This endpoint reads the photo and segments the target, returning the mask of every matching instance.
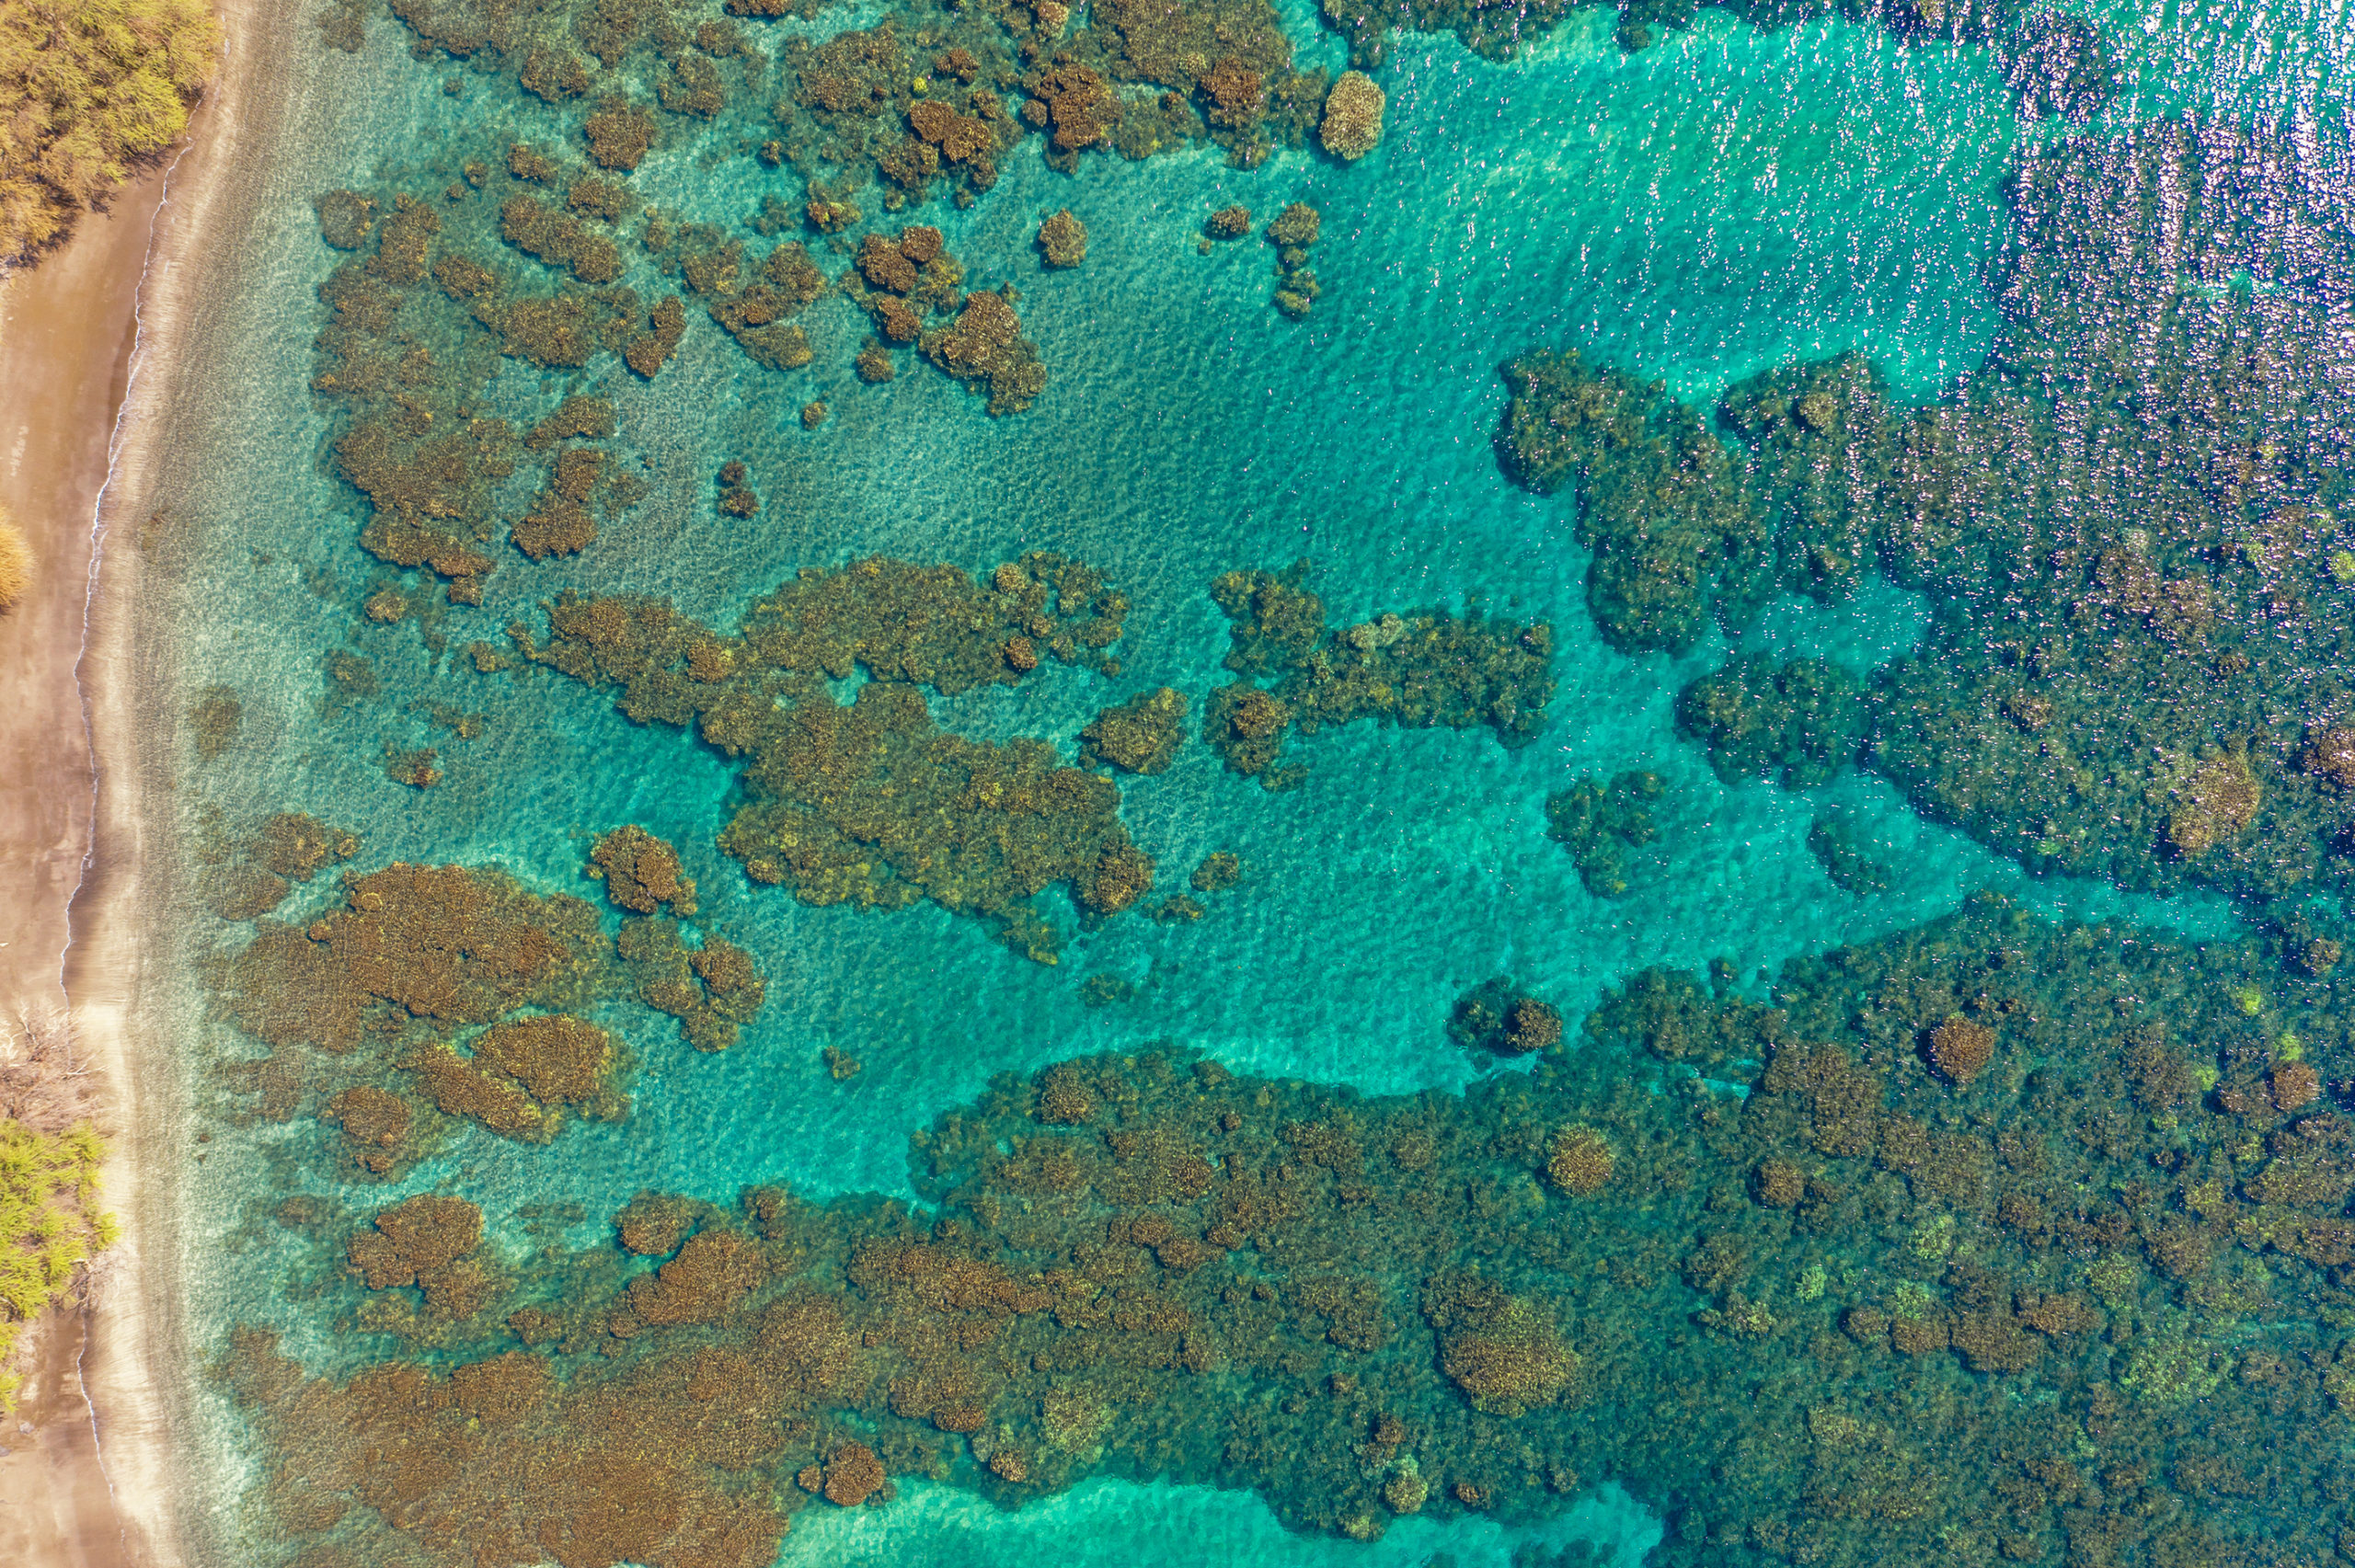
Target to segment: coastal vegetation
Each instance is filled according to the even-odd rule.
[[[189,112],[213,72],[220,40],[218,26],[202,0],[0,0],[0,262],[25,259],[64,236],[78,212],[98,204],[135,168],[171,144],[186,127]]]
[[[31,585],[34,564],[29,545],[21,530],[14,523],[6,508],[0,506],[0,612],[11,608],[21,600]]]
[[[0,1413],[8,1410],[22,1379],[7,1369],[21,1331],[51,1306],[69,1298],[82,1265],[115,1241],[119,1232],[115,1218],[98,1209],[98,1174],[107,1149],[91,1124],[84,1120],[47,1135],[14,1118],[0,1117]]]

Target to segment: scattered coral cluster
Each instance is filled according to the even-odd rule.
[[[1824,784],[1853,759],[1865,738],[1867,711],[1856,681],[1837,666],[1820,659],[1799,659],[1778,665],[1762,656],[1750,656],[1691,683],[1680,694],[1677,705],[1678,730],[1706,746],[1712,768],[1728,784],[1750,777],[1772,777],[1791,789]]]
[[[1298,200],[1288,205],[1268,226],[1265,237],[1278,251],[1276,305],[1284,315],[1297,320],[1309,314],[1322,291],[1313,269],[1308,265],[1308,252],[1321,238],[1322,220],[1318,210]]]
[[[313,1114],[341,1128],[343,1151],[361,1173],[380,1177],[404,1169],[462,1120],[523,1142],[551,1141],[569,1114],[610,1120],[626,1113],[625,1043],[583,1015],[633,992],[649,1008],[677,1016],[699,1048],[724,1048],[764,999],[765,984],[747,955],[714,933],[685,948],[678,921],[654,913],[693,914],[694,890],[670,845],[631,826],[600,840],[593,863],[615,903],[638,916],[608,936],[592,906],[567,895],[536,895],[497,870],[398,864],[343,879],[339,900],[292,922],[267,918],[302,881],[357,852],[356,839],[302,817],[280,815],[224,863],[216,909],[226,920],[258,921],[249,943],[220,960],[218,981],[229,1016],[270,1054],[227,1067],[222,1085],[246,1114],[277,1121]]]
[[[1230,621],[1230,650],[1223,662],[1239,679],[1212,692],[1205,705],[1203,738],[1235,771],[1278,790],[1300,782],[1304,765],[1282,759],[1285,737],[1369,717],[1410,727],[1488,726],[1508,747],[1524,744],[1541,729],[1553,692],[1551,628],[1544,622],[1523,624],[1438,610],[1407,616],[1392,613],[1327,633],[1323,600],[1306,589],[1306,561],[1281,572],[1233,571],[1213,581],[1211,594]]]
[[[1651,843],[1657,833],[1649,805],[1662,794],[1662,780],[1647,770],[1624,772],[1609,780],[1583,779],[1546,797],[1547,836],[1560,843],[1572,857],[1586,890],[1599,898],[1617,898],[1628,892],[1626,852]]]
[[[675,298],[649,306],[634,289],[560,280],[547,292],[498,260],[500,245],[532,259],[528,267],[610,280],[609,197],[568,202],[561,212],[523,192],[569,181],[571,192],[610,190],[610,181],[567,172],[546,156],[518,144],[501,165],[477,159],[441,198],[335,191],[316,203],[327,244],[353,253],[320,288],[331,315],[318,336],[313,389],[342,409],[334,450],[338,472],[369,500],[362,544],[388,566],[427,568],[448,580],[454,602],[479,603],[482,579],[498,566],[498,487],[526,461],[542,464],[545,481],[524,515],[509,521],[514,547],[532,559],[577,552],[644,496],[644,485],[602,444],[615,433],[611,401],[583,387],[560,399],[527,433],[487,411],[486,393],[504,357],[557,371],[581,371],[601,354],[621,355],[638,374],[656,374],[684,328]]]
[[[1878,671],[1865,692],[1831,665],[1743,660],[1687,688],[1678,717],[1728,779],[1759,772],[1795,786],[1821,782],[1859,750],[1924,809],[2035,868],[2096,874],[2140,889],[2203,882],[2261,898],[2349,886],[2355,802],[2355,533],[2349,531],[2349,340],[2332,327],[2332,284],[2303,280],[2293,258],[2332,243],[2338,162],[2327,147],[2302,155],[2215,127],[2170,122],[2027,153],[2012,194],[2015,235],[2003,336],[1985,365],[1926,408],[1900,410],[1857,356],[1771,372],[1727,392],[1712,423],[1660,391],[1569,354],[1532,353],[1505,370],[1514,395],[1497,439],[1507,471],[1532,488],[1575,490],[1596,624],[1621,648],[1689,648],[1712,616],[1737,627],[1777,589],[1837,599],[1876,569],[1934,601],[1925,646]]]
[[[680,618],[665,601],[568,596],[551,606],[545,645],[520,625],[511,630],[527,657],[596,687],[618,687],[617,704],[633,721],[680,726],[741,763],[745,799],[719,840],[756,882],[787,885],[804,902],[899,910],[924,899],[982,921],[1016,950],[1051,963],[1059,940],[1035,901],[1050,886],[1065,885],[1086,919],[1121,913],[1151,888],[1155,869],[1119,820],[1120,790],[1100,773],[1067,765],[1043,741],[977,742],[938,728],[922,688],[952,694],[990,683],[1015,684],[1046,659],[1118,671],[1107,651],[1120,636],[1128,601],[1087,567],[1037,552],[998,566],[984,583],[958,568],[870,558],[831,572],[810,567],[754,605],[732,636]],[[1151,713],[1097,721],[1093,753],[1152,771]],[[838,702],[826,683],[862,671],[868,677],[848,703]]]
[[[912,1171],[926,1208],[860,1196],[819,1205],[758,1187],[735,1208],[649,1196],[617,1216],[615,1244],[542,1253],[518,1273],[487,1258],[472,1206],[422,1197],[373,1217],[286,1212],[355,1325],[401,1327],[445,1297],[437,1356],[314,1378],[257,1333],[240,1339],[230,1374],[279,1452],[304,1455],[304,1486],[275,1494],[281,1522],[428,1563],[561,1539],[569,1562],[764,1562],[799,1509],[891,1505],[896,1476],[948,1480],[1010,1505],[1100,1472],[1255,1489],[1292,1526],[1372,1539],[1402,1515],[1545,1516],[1601,1476],[1624,1477],[1671,1522],[1664,1563],[2321,1561],[2349,1519],[2338,1431],[2355,1404],[2348,1288],[2355,1136],[2329,1085],[2347,1004],[2301,932],[2197,949],[2099,927],[2051,926],[1987,898],[1937,925],[1790,965],[1767,1001],[1654,971],[1607,1000],[1571,1051],[1552,1012],[1499,980],[1458,1007],[1460,1030],[1536,1061],[1469,1090],[1388,1099],[1247,1077],[1168,1053],[1074,1061],[995,1085],[913,1139]]]

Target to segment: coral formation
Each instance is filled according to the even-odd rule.
[[[1371,152],[1380,143],[1387,95],[1362,72],[1350,69],[1336,79],[1325,104],[1319,139],[1326,151],[1346,161],[1354,161]]]
[[[564,598],[549,608],[549,640],[538,644],[522,625],[511,631],[526,656],[593,686],[619,688],[617,704],[633,721],[684,727],[741,765],[745,797],[718,841],[756,882],[787,885],[803,902],[898,910],[925,899],[981,920],[1015,949],[1051,962],[1058,941],[1034,901],[1049,886],[1064,885],[1089,919],[1120,913],[1150,889],[1155,869],[1118,819],[1119,790],[1100,774],[1064,765],[1040,741],[974,742],[938,728],[920,688],[953,694],[984,684],[1014,684],[1046,658],[1106,669],[1128,601],[1084,565],[1037,552],[996,567],[984,585],[954,567],[926,567],[875,557],[830,572],[809,567],[755,604],[733,636],[685,621],[660,600]],[[863,670],[869,678],[848,704],[836,701],[825,683]]]
[[[635,825],[626,825],[601,837],[592,847],[590,875],[603,878],[607,897],[616,907],[639,914],[654,915],[667,904],[673,915],[687,916],[696,912],[695,882],[684,874],[675,847]]]
[[[1799,659],[1777,666],[1763,656],[1749,656],[1688,685],[1679,695],[1676,711],[1678,729],[1706,745],[1713,771],[1729,784],[1763,774],[1793,790],[1827,783],[1855,756],[1867,729],[1867,709],[1856,682],[1838,667],[1820,659]]]
[[[923,333],[918,344],[925,357],[977,393],[988,395],[988,412],[994,416],[1027,409],[1044,389],[1047,376],[1032,343],[1021,336],[1021,324],[1013,308],[1014,292],[1010,284],[996,292],[977,291],[966,296],[952,323]]]
[[[1847,823],[1838,816],[1828,815],[1817,818],[1810,825],[1806,845],[1834,886],[1853,895],[1866,896],[1888,890],[1893,881],[1890,868],[1877,861],[1857,847]]]
[[[1035,242],[1041,253],[1045,264],[1051,268],[1074,268],[1084,263],[1086,255],[1087,233],[1084,225],[1064,207],[1041,223]]]
[[[1446,1026],[1450,1038],[1466,1049],[1516,1057],[1554,1048],[1563,1041],[1563,1024],[1558,1012],[1547,1002],[1522,992],[1509,976],[1483,981],[1454,1002]]]
[[[1166,771],[1183,739],[1187,703],[1183,694],[1164,686],[1099,713],[1081,732],[1080,757],[1084,762],[1132,773],[1155,774]]]
[[[1321,213],[1304,202],[1290,203],[1269,225],[1265,237],[1278,251],[1276,305],[1285,315],[1297,320],[1309,314],[1321,290],[1314,270],[1308,265],[1308,252],[1321,238]]]
[[[1252,214],[1247,207],[1236,204],[1218,209],[1205,221],[1204,231],[1206,237],[1215,240],[1229,240],[1242,237],[1249,232],[1252,223]]]
[[[1924,645],[1876,671],[1861,700],[1825,667],[1739,665],[1689,691],[1680,716],[1725,772],[1774,771],[1794,784],[1822,777],[1855,746],[1923,809],[2037,870],[2062,869],[2160,891],[2195,881],[2258,898],[2346,887],[2355,796],[2341,781],[2351,681],[2342,648],[2355,629],[2355,553],[2344,539],[2347,353],[2318,296],[2274,282],[2280,260],[2335,219],[2326,153],[2178,121],[2158,121],[2115,140],[2067,137],[2023,153],[2013,186],[2001,332],[1984,364],[1923,409],[1896,408],[1872,366],[1855,355],[1769,372],[1729,390],[1714,410],[1730,450],[1695,409],[1574,354],[1531,353],[1505,369],[1513,396],[1497,440],[1508,473],[1539,492],[1575,488],[1595,623],[1621,648],[1689,648],[1712,612],[1737,627],[1776,589],[1836,599],[1876,570],[1932,601]],[[2274,199],[2231,171],[2263,166]],[[2205,193],[2188,212],[2168,205],[2182,189]]]
[[[398,864],[360,876],[345,874],[338,904],[289,922],[258,918],[249,943],[223,961],[220,984],[228,1014],[270,1054],[227,1069],[221,1082],[243,1113],[278,1121],[313,1113],[341,1127],[343,1153],[369,1176],[397,1173],[464,1120],[528,1143],[557,1138],[568,1112],[602,1120],[626,1116],[628,1054],[617,1038],[578,1014],[642,986],[643,932],[657,927],[678,945],[674,921],[626,919],[616,949],[592,906],[572,897],[535,895],[498,871]],[[244,902],[219,910],[233,921],[262,917],[317,871],[356,853],[357,840],[300,816],[280,815],[227,862]],[[711,1015],[706,1032],[728,1036],[759,1007],[764,988],[748,956],[715,935],[703,935],[692,1009]],[[662,886],[651,836],[623,861],[633,896]],[[692,887],[674,875],[669,885],[674,910]],[[668,992],[644,999],[655,1011],[679,1013]],[[245,891],[255,875],[276,882]]]
[[[1627,893],[1626,851],[1649,844],[1657,836],[1648,804],[1661,795],[1663,785],[1657,773],[1639,770],[1622,773],[1609,781],[1584,778],[1545,798],[1546,836],[1562,844],[1574,860],[1586,890],[1599,898],[1616,898]]]
[[[2113,928],[2049,925],[1986,897],[1938,924],[1786,965],[1768,1001],[1655,973],[1628,984],[1589,1021],[1587,1043],[1465,1091],[1384,1097],[1246,1076],[1167,1052],[1069,1061],[992,1089],[916,1136],[911,1169],[922,1207],[863,1196],[815,1203],[756,1187],[734,1208],[649,1195],[624,1210],[615,1242],[454,1281],[444,1310],[413,1280],[484,1259],[463,1206],[393,1215],[350,1257],[387,1283],[338,1285],[358,1320],[431,1343],[316,1377],[258,1333],[238,1340],[231,1377],[279,1456],[301,1455],[307,1488],[271,1494],[290,1529],[364,1543],[399,1519],[444,1519],[525,1541],[580,1511],[572,1456],[588,1445],[607,1490],[649,1505],[588,1517],[581,1561],[764,1561],[796,1510],[886,1498],[894,1476],[930,1475],[1010,1505],[1108,1472],[1256,1488],[1290,1525],[1364,1539],[1398,1514],[1549,1517],[1598,1471],[1624,1476],[1679,1527],[1662,1547],[1673,1564],[1931,1561],[1962,1538],[2007,1540],[2009,1561],[2055,1561],[2123,1539],[2154,1560],[2249,1561],[2257,1549],[2326,1556],[2338,1515],[2307,1504],[2338,1471],[2333,1448],[2264,1443],[2281,1421],[2334,1422],[2344,1392],[2350,1141],[2332,1092],[2345,1001],[2299,956],[2313,935],[2187,945]],[[2003,1071],[1982,1062],[1967,1097],[1932,1059],[1924,1020],[2001,1019]],[[2311,1082],[2302,1073],[2287,1037],[2332,1043]],[[388,1317],[360,1298],[405,1294],[423,1304]],[[350,1226],[321,1236],[339,1271]],[[1648,1059],[1707,1079],[1648,1074]]]
[[[1365,718],[1412,727],[1488,726],[1507,747],[1524,745],[1541,730],[1553,692],[1551,627],[1544,622],[1522,624],[1438,610],[1407,616],[1391,613],[1327,633],[1323,601],[1305,588],[1310,564],[1304,560],[1281,572],[1230,571],[1212,582],[1211,594],[1231,624],[1225,666],[1241,678],[1208,696],[1202,735],[1232,770],[1280,790],[1301,779],[1304,765],[1281,759],[1285,737]]]
[[[1604,638],[1622,650],[1686,649],[1700,636],[1713,605],[1733,617],[1757,595],[1767,537],[1747,480],[1717,437],[1659,383],[1643,383],[1610,367],[1591,368],[1574,351],[1528,354],[1503,367],[1511,397],[1496,439],[1508,476],[1543,495],[1570,487],[1576,497],[1578,538],[1592,554],[1587,582],[1588,604]]]
[[[323,868],[350,860],[361,845],[356,835],[323,825],[306,814],[281,813],[270,817],[250,834],[237,841],[208,842],[200,853],[202,893],[207,906],[225,921],[251,921],[277,908],[298,884],[306,884]]]
[[[1993,1058],[1996,1038],[1994,1031],[1983,1024],[1959,1014],[1950,1016],[1928,1031],[1926,1048],[1928,1059],[1939,1073],[1959,1088],[1968,1088],[1975,1077],[1987,1067]]]
[[[214,684],[199,692],[190,711],[187,721],[199,761],[211,762],[227,752],[236,741],[242,725],[244,709],[242,701],[232,688]]]
[[[1189,876],[1189,885],[1196,892],[1212,893],[1226,891],[1241,881],[1243,869],[1240,858],[1231,852],[1213,852],[1198,864]]]

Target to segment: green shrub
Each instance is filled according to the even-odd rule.
[[[96,1207],[98,1174],[106,1147],[91,1125],[84,1121],[55,1135],[42,1135],[13,1120],[0,1118],[0,1367],[6,1367],[21,1327],[68,1293],[77,1266],[119,1238],[117,1220]],[[19,1379],[0,1370],[0,1412],[9,1407]]]

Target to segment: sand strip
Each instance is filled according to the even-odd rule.
[[[39,566],[32,593],[0,619],[0,1053],[22,1054],[29,1029],[69,1039],[74,1088],[112,1140],[103,1196],[128,1227],[124,1242],[100,1260],[82,1310],[52,1313],[29,1334],[23,1406],[0,1432],[0,1561],[16,1568],[167,1568],[185,1560],[168,1447],[188,1358],[177,1305],[184,1294],[176,1195],[187,1152],[170,1136],[183,1092],[158,1030],[141,1027],[136,1010],[154,898],[142,898],[143,759],[133,705],[141,633],[135,554],[121,544],[171,396],[187,391],[173,372],[201,264],[238,254],[207,229],[225,208],[241,146],[252,147],[257,97],[298,19],[270,17],[270,40],[248,4],[224,5],[225,63],[176,162],[118,194],[108,212],[84,217],[69,245],[0,286],[0,498],[30,541]]]

